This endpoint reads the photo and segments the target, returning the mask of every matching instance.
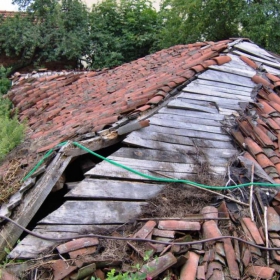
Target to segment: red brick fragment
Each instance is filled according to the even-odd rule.
[[[166,220],[164,221],[160,221],[158,225],[159,230],[160,229],[169,230],[174,230],[191,231],[199,231],[201,227],[199,222],[177,221],[179,220]]]
[[[255,266],[250,266],[252,267],[248,267],[246,271],[246,274],[252,277],[255,277],[259,279],[272,279],[273,276],[275,272],[275,269],[269,267]]]
[[[184,266],[181,268],[180,277],[181,280],[195,280],[196,278],[197,270],[199,259],[199,255],[193,252],[189,252],[185,255],[188,259]]]
[[[211,220],[203,223],[203,235],[205,239],[214,238],[222,236],[222,235],[215,221]]]
[[[153,235],[156,236],[171,238],[174,238],[175,232],[176,231],[166,230],[154,229],[153,231]]]
[[[202,266],[198,266],[197,269],[197,273],[196,278],[199,280],[205,280],[205,268],[202,264]]]
[[[232,245],[231,241],[228,237],[227,239],[224,239],[224,247],[226,255],[226,258],[230,274],[231,278],[234,279],[240,279],[240,274],[238,265],[235,258],[235,252]]]
[[[99,243],[99,240],[96,238],[80,238],[60,245],[56,248],[60,254],[61,254],[77,250],[81,248],[89,247],[100,244]]]
[[[58,260],[56,261],[50,265],[53,271],[53,280],[60,280],[67,276],[71,273],[77,269],[77,267],[75,266],[70,265],[70,263],[68,263],[62,260]]]
[[[0,279],[3,280],[17,280],[19,279],[15,276],[9,273],[5,270],[4,269],[0,269]]]
[[[153,278],[160,274],[160,273],[164,271],[173,265],[177,262],[177,260],[173,254],[169,252],[169,253],[166,254],[150,262],[143,266],[140,270],[141,273],[144,273],[148,275],[146,276]]]
[[[152,232],[156,225],[156,222],[154,221],[148,221],[139,231],[135,233],[133,237],[136,238],[140,238],[144,239]]]
[[[278,214],[274,209],[273,207],[268,207],[267,210],[267,215],[268,231],[280,231],[280,218]]]
[[[245,249],[242,257],[242,261],[245,267],[247,267],[251,261],[251,253],[249,249]]]
[[[218,217],[221,218],[229,218],[229,214],[228,209],[226,205],[226,202],[223,200],[219,206],[217,210],[218,210]]]
[[[211,276],[213,276],[215,270],[222,271],[222,265],[218,262],[210,262],[210,265],[209,263],[206,275],[206,279],[211,279]],[[213,280],[216,278],[212,278]],[[219,280],[219,279],[220,278],[216,279]]]
[[[218,209],[216,207],[212,206],[207,206],[205,207],[201,210],[201,214],[203,214],[203,217],[206,219],[217,219],[218,217]]]
[[[77,250],[70,252],[69,253],[70,258],[73,259],[78,258],[76,257],[83,256],[93,254],[97,251],[97,250],[96,246],[92,246],[94,247],[89,247]]]
[[[250,220],[252,219],[248,218],[242,218],[243,221],[245,225],[251,234],[251,235],[253,238],[256,244],[260,245],[264,245],[263,239],[262,239],[258,229],[255,223]]]

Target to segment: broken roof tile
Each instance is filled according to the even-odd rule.
[[[199,231],[201,227],[199,222],[177,221],[179,220],[163,220],[159,222],[158,227],[159,229],[168,230],[174,230],[191,231]]]
[[[148,221],[139,231],[134,234],[134,238],[139,238],[143,239],[147,237],[153,230],[156,225],[156,222],[154,221]]]
[[[250,220],[252,219],[248,218],[242,218],[243,221],[247,228],[251,234],[256,244],[260,245],[264,245],[263,239],[261,237],[258,229],[255,223]]]
[[[275,269],[268,267],[255,266],[251,266],[246,269],[246,274],[255,278],[255,277],[261,279],[272,279],[273,276],[275,272]]]
[[[94,246],[99,244],[99,242],[97,238],[81,238],[59,245],[57,248],[58,252],[61,254],[77,250],[83,248]]]
[[[199,259],[199,255],[194,252],[189,252],[186,254],[187,260],[187,262],[182,266],[180,274],[180,279],[183,280],[195,280],[196,278],[198,265]]]

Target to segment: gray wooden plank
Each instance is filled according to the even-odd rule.
[[[224,117],[218,114],[212,114],[200,112],[191,112],[187,110],[181,109],[177,109],[165,107],[162,107],[158,112],[162,114],[175,115],[183,116],[188,117],[194,117],[199,119],[203,119],[207,118],[209,120],[213,120],[220,121],[224,119]]]
[[[64,155],[64,151],[68,146],[67,144],[61,148],[59,152],[53,160],[48,166],[46,171],[33,188],[26,196],[18,208],[18,214],[14,218],[15,222],[16,222],[24,227],[28,225],[41,206],[68,165],[72,158]],[[7,223],[2,229],[0,233],[1,238],[0,241],[0,260],[6,255],[4,248],[13,246],[17,241],[21,235],[23,231],[22,229],[11,223]]]
[[[124,143],[128,145],[132,145],[138,147],[144,147],[152,149],[163,150],[176,151],[192,155],[194,155],[198,154],[194,146],[189,146],[177,144],[173,144],[161,142],[150,140],[144,140],[140,138],[129,135],[124,141]],[[236,154],[238,150],[232,149],[228,149],[208,148],[204,148],[203,150],[204,152],[209,158],[214,157],[220,157],[229,158]]]
[[[214,96],[201,94],[191,93],[182,92],[179,97],[178,99],[184,98],[185,99],[204,100],[211,102],[214,102],[220,104],[228,104],[239,105],[240,100],[236,99],[229,99],[227,98]],[[193,117],[195,117],[194,115]]]
[[[240,95],[244,96],[251,97],[251,94],[252,90],[250,89],[249,91],[245,91],[241,89],[235,89],[230,87],[230,84],[226,84],[228,85],[227,89],[226,87],[219,87],[219,83],[217,86],[217,82],[215,85],[210,85],[201,83],[201,81],[207,81],[198,79],[188,85],[187,87],[190,88],[198,88],[205,91],[206,90],[208,90],[216,92],[229,93],[235,95]],[[242,87],[243,89],[247,87]]]
[[[198,131],[194,129],[180,129],[169,127],[165,127],[151,124],[150,126],[143,129],[140,131],[147,131],[151,133],[155,132],[167,134],[172,135],[180,135],[188,137],[193,137],[203,139],[215,140],[222,141],[231,141],[231,140],[230,136],[224,133],[225,134],[219,134],[208,132],[202,131]]]
[[[97,233],[101,231],[106,231],[115,227],[117,226],[113,225],[91,225],[93,224],[85,225],[79,225],[81,224],[75,225],[62,224],[48,225],[40,224],[36,226],[36,227],[33,231],[35,232],[39,232],[46,235],[51,234],[55,232],[69,233],[73,233],[77,235],[82,234],[93,233]]]
[[[156,125],[173,128],[184,129],[190,129],[194,130],[207,132],[212,133],[217,133],[222,134],[224,133],[221,128],[216,126],[212,126],[201,124],[195,124],[184,122],[167,120],[165,119],[161,119],[154,116],[150,120],[150,124]]]
[[[221,91],[227,89],[235,90],[236,91],[247,92],[251,93],[253,88],[253,86],[249,87],[245,85],[244,86],[240,85],[235,85],[227,83],[217,81],[213,81],[209,80],[201,79],[198,76],[198,79],[194,80],[192,83],[200,85],[206,85],[221,90]]]
[[[66,201],[63,205],[53,212],[46,217],[42,219],[39,223],[48,224],[69,224],[73,225],[75,224],[79,225],[88,224],[120,224],[130,222],[136,219],[141,213],[141,207],[147,203],[141,202],[134,202],[112,201]]]
[[[262,58],[257,57],[253,55],[249,55],[244,53],[244,52],[234,50],[233,53],[239,55],[244,55],[253,60],[264,64],[275,68],[278,69],[280,69],[280,63],[276,62],[272,62]]]
[[[230,109],[235,110],[240,110],[240,106],[238,103],[241,101],[239,100],[229,99],[235,102],[231,103],[227,99],[225,103],[224,100],[217,101],[219,100],[217,100],[215,101],[216,98],[211,96],[204,95],[200,95],[194,94],[194,95],[197,95],[196,98],[207,99],[208,96],[210,100],[206,101],[206,106],[210,103],[215,104],[217,108],[218,107],[221,107]],[[187,93],[184,95],[180,95],[180,97],[176,99],[184,101],[187,101],[185,102],[196,104],[196,102],[200,102],[202,103],[197,105],[203,105],[202,101],[197,100],[188,95],[193,93]],[[221,99],[223,99],[222,97]],[[211,100],[212,98],[212,102]],[[237,101],[237,105],[236,103]]]
[[[190,99],[184,99],[183,101],[181,98],[177,97],[177,100],[181,100],[184,102],[189,102],[187,103],[192,104],[206,107],[213,106],[212,102],[200,100]]]
[[[263,49],[256,45],[248,42],[241,42],[235,45],[234,44],[234,48],[238,49],[242,51],[264,59],[270,60],[272,62],[277,62],[277,61],[273,56]]]
[[[238,55],[233,55],[235,54],[228,53],[227,56],[231,57],[232,60],[226,64],[226,66],[249,71],[254,71],[254,69],[248,65],[243,61],[242,61]]]
[[[149,184],[137,182],[115,181],[102,180],[86,178],[80,184],[65,195],[65,197],[73,197],[84,198],[114,200],[144,200],[149,199],[155,196],[162,190],[164,186],[162,185]],[[110,157],[111,159],[115,159],[115,157]]]
[[[143,141],[147,140],[151,140],[161,142],[175,144],[179,144],[189,146],[196,146],[206,148],[228,149],[234,149],[233,145],[229,142],[219,141],[210,140],[206,139],[204,140],[197,138],[191,138],[183,136],[158,133],[152,132],[152,133],[144,131],[136,131],[132,133],[127,137],[134,138],[138,138],[143,140]]]
[[[55,247],[55,246],[59,244],[59,242],[50,241],[37,238],[31,235],[29,235],[23,239],[11,252],[9,255],[9,258],[14,259],[34,259],[38,258],[41,254],[48,252],[52,252]],[[67,237],[71,238],[77,235],[75,234],[77,233],[65,232],[47,232],[40,230],[33,230],[34,233],[37,233],[47,237],[54,238],[58,238]]]
[[[252,82],[250,78],[240,76],[233,74],[225,73],[221,74],[221,72],[213,70],[208,70],[199,75],[200,80],[201,79],[204,79],[214,81],[218,81],[230,84],[239,85],[241,85],[251,87],[255,86],[254,82]]]
[[[143,148],[133,148],[123,147],[114,153],[113,152],[112,156],[123,157],[137,159],[150,160],[164,162],[170,162],[170,158],[175,163],[190,163],[194,164],[198,162],[205,162],[205,158],[200,156],[192,157],[187,154],[185,154],[175,151],[154,150]],[[211,158],[211,163],[214,159],[216,167],[217,166],[226,166],[228,162],[226,159],[222,158]]]
[[[221,122],[219,121],[209,119],[205,118],[196,118],[196,115],[194,114],[191,116],[179,115],[175,115],[169,114],[171,115],[163,114],[160,112],[156,114],[151,118],[157,118],[179,122],[189,122],[189,123],[205,125],[212,126],[221,127]]]
[[[233,94],[231,93],[227,93],[215,90],[212,90],[205,87],[196,87],[188,86],[183,89],[184,92],[201,94],[202,95],[207,95],[225,98],[229,99],[229,101],[233,99],[234,100],[238,99],[241,101],[252,101],[251,96]]]
[[[167,106],[167,107],[171,108],[175,108],[188,110],[188,109],[192,111],[206,112],[211,114],[216,113],[218,113],[217,109],[212,107],[211,108],[209,107],[201,106],[187,103],[180,100],[175,100],[177,99],[170,101]]]
[[[226,65],[219,66],[215,65],[211,66],[209,66],[208,69],[211,69],[222,72],[229,73],[241,76],[252,78],[256,73],[256,71],[250,71],[242,69],[238,67],[234,68],[232,66]]]
[[[85,175],[88,177],[104,178],[125,179],[130,179],[142,181],[156,181],[151,179],[138,175],[126,170],[110,164],[106,162],[102,162],[92,169],[88,171]],[[147,175],[162,178],[166,178],[165,175],[169,178],[180,179],[188,179],[191,175],[196,174],[199,167],[198,165],[194,165],[194,169],[190,172],[178,173],[180,172],[159,171],[155,171],[158,173],[155,173],[151,170],[137,168],[139,169],[137,171]],[[213,170],[211,174],[223,174],[227,171],[227,167],[213,166],[210,168]]]
[[[111,165],[103,163],[84,174],[88,177],[99,178],[126,179],[144,181],[156,181],[133,173],[123,169],[121,169],[116,166]],[[195,169],[193,172],[187,173],[171,172],[163,171],[159,172],[164,175],[160,175],[146,169],[139,169],[139,167],[137,171],[138,171],[147,175],[162,178],[167,178],[164,176],[168,176],[168,178],[181,179],[186,179],[190,176],[196,173]],[[106,170],[103,169],[106,168]]]
[[[193,164],[183,163],[173,163],[171,158],[170,161],[172,162],[161,162],[148,160],[144,160],[127,158],[118,157],[114,156],[110,156],[109,159],[121,164],[122,164],[134,169],[148,170],[159,171],[175,172],[182,173],[188,173],[193,171],[194,166]]]
[[[263,68],[269,73],[280,76],[280,70],[278,69],[276,69],[267,65],[262,65]]]

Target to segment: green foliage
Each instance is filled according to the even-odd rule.
[[[280,18],[279,13],[280,1],[278,0],[219,0],[164,0],[159,15],[164,26],[160,31],[158,37],[156,47],[158,49],[169,47],[173,45],[190,43],[198,41],[214,41],[226,39],[233,37],[246,37],[263,47],[276,52],[280,53],[280,47],[279,43],[280,37]]]
[[[7,77],[6,79],[7,73],[10,70],[8,69],[7,69],[2,66],[0,66],[0,96],[7,93],[8,89],[9,90],[11,86],[11,82]],[[0,110],[0,116],[1,114],[1,108]]]
[[[109,280],[142,280],[146,279],[146,274],[134,273],[127,273],[129,272],[121,273],[116,275],[115,270],[116,269],[113,269],[109,272],[108,273],[106,279]]]
[[[91,11],[88,10],[81,0],[36,0],[32,1],[28,0],[15,0],[14,3],[18,4],[26,12],[26,16],[18,16],[14,18],[3,20],[0,26],[0,51],[10,56],[19,56],[24,63],[34,62],[41,63],[45,61],[54,61],[65,60],[77,61],[83,57],[85,57],[91,68],[101,68],[115,66],[138,58],[149,54],[155,40],[156,34],[159,28],[158,21],[158,15],[152,6],[151,2],[147,0],[106,0],[93,6]]]
[[[40,64],[46,61],[55,61],[66,60],[77,61],[80,56],[87,54],[90,50],[90,38],[88,22],[88,10],[81,0],[63,0],[61,1],[53,0],[19,1],[15,0],[14,3],[23,5],[27,2],[28,6],[22,6],[25,10],[25,14],[6,19],[0,22],[0,52],[4,53],[9,56],[17,56],[23,64],[36,63]]]
[[[10,86],[10,81],[6,78],[6,74],[8,70],[3,67],[0,67],[0,124],[1,122],[0,131],[0,160],[2,160],[8,152],[12,150],[14,147],[20,143],[23,137],[24,129],[24,125],[19,123],[16,116],[10,118],[11,103],[8,99],[3,97],[4,94],[6,94],[11,85]]]
[[[280,54],[280,43],[279,45],[280,38],[280,13],[279,15],[280,1],[278,0],[264,0],[260,1],[247,1],[247,4],[243,10],[240,14],[240,20],[242,27],[242,36],[247,37],[263,47],[267,49],[275,52]]]
[[[119,1],[115,0],[106,0],[99,4],[93,5],[90,15],[90,26],[92,45],[92,51],[91,55],[92,63],[92,68],[99,68],[115,66],[127,62],[131,61],[143,56],[148,55],[155,41],[156,33],[159,27],[157,13],[152,6],[151,2],[146,0],[123,0]]]

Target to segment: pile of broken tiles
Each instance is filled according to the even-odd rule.
[[[129,237],[135,238],[146,239],[148,242],[125,241],[131,262],[130,269],[138,258],[142,258],[146,261],[134,273],[145,274],[146,279],[168,279],[194,280],[243,279],[274,279],[280,271],[280,251],[270,251],[268,255],[266,251],[230,238],[189,245],[176,245],[171,243],[201,240],[223,236],[234,236],[263,247],[267,246],[265,231],[263,226],[258,227],[249,217],[240,217],[239,223],[233,223],[232,216],[224,202],[217,208],[210,206],[204,207],[199,214],[190,215],[186,218],[178,219],[170,218],[150,220],[146,221],[139,230]],[[106,278],[106,273],[113,269],[119,272],[124,271],[124,259],[98,260],[98,255],[103,255],[98,249],[101,240],[92,237],[76,239],[57,246],[54,252],[59,252],[60,259],[49,262],[54,280],[69,279],[68,280],[89,279],[93,276],[102,280]],[[267,211],[268,247],[280,247],[280,219],[278,215],[280,207],[280,192],[274,198]],[[154,243],[153,240],[168,242],[172,244],[162,244]],[[146,252],[150,252],[149,257],[145,259]],[[121,236],[118,232],[113,236]]]

